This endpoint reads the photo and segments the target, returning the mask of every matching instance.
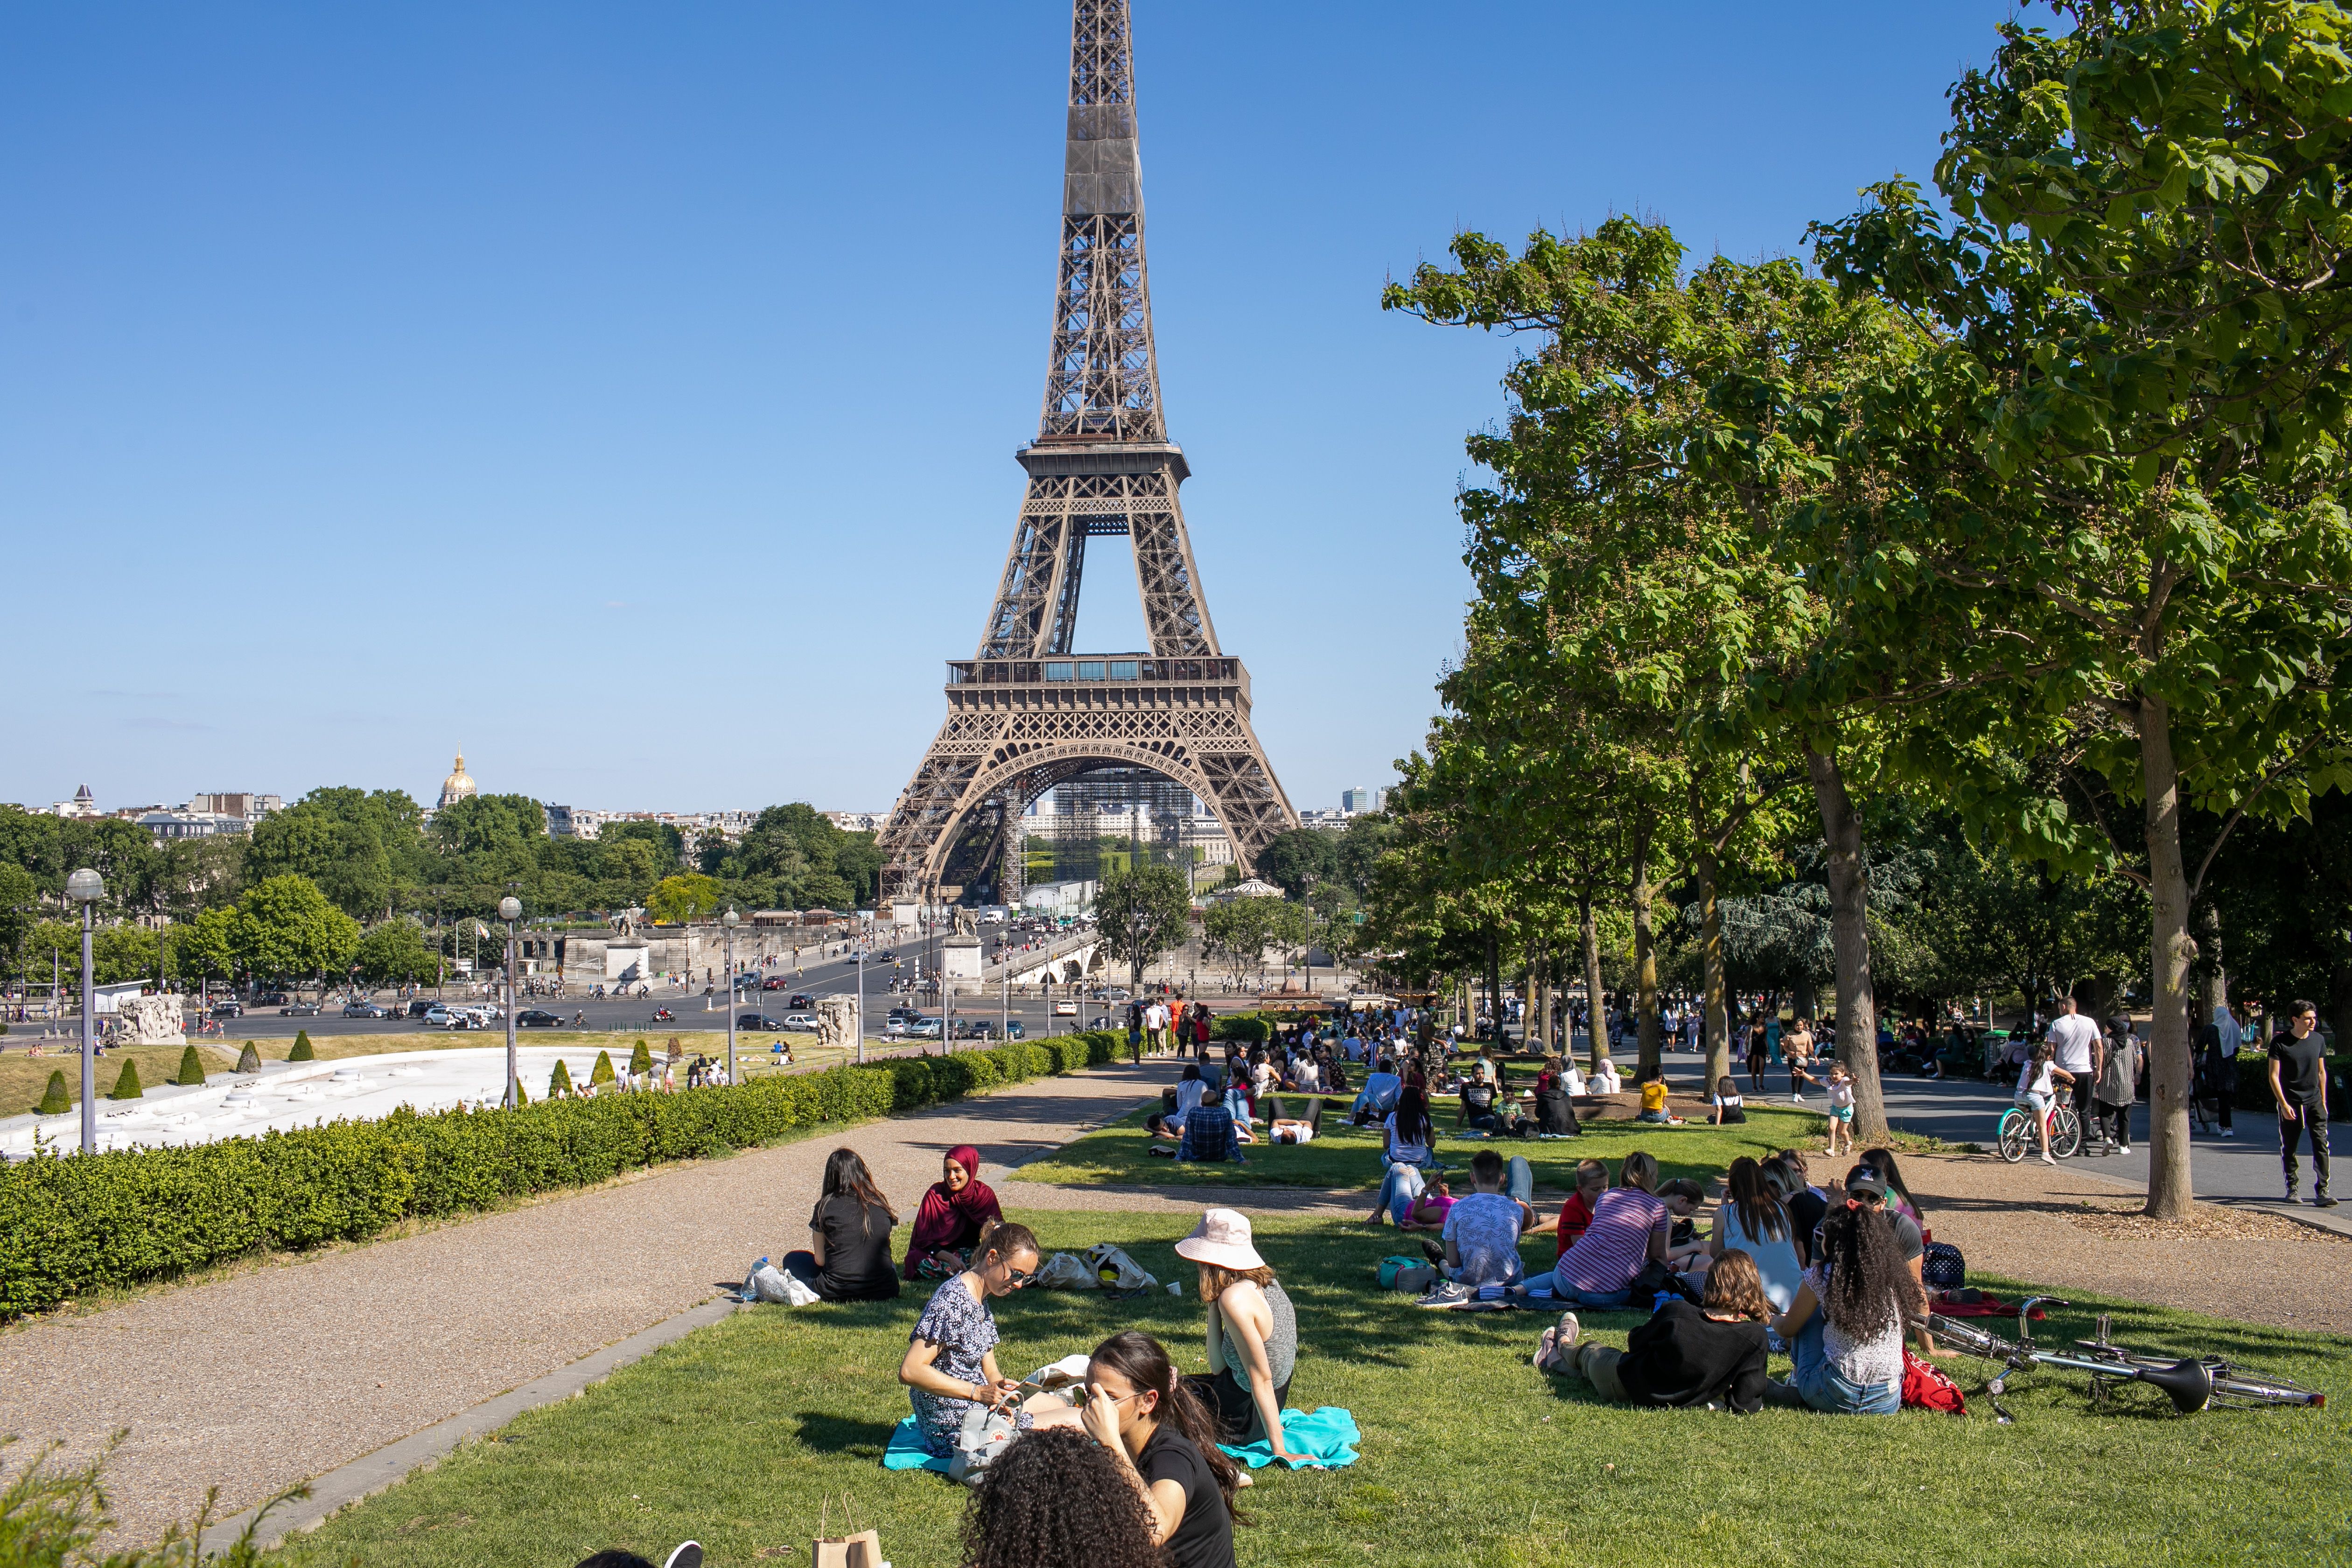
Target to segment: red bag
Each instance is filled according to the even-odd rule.
[[[1943,1373],[1906,1349],[1904,1352],[1904,1375],[1900,1403],[1906,1407],[1937,1410],[1955,1415],[1966,1415],[1964,1397],[1958,1386]]]

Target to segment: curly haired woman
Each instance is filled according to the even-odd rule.
[[[1925,1310],[1924,1295],[1886,1215],[1877,1205],[1851,1196],[1829,1213],[1819,1235],[1819,1253],[1789,1310],[1769,1325],[1790,1347],[1795,1373],[1790,1384],[1773,1384],[1766,1393],[1766,1401],[1837,1414],[1892,1414],[1899,1408],[1904,1371],[1903,1337],[1908,1320]]]
[[[965,1563],[971,1568],[1160,1568],[1145,1496],[1110,1451],[1074,1428],[1037,1430],[1011,1444],[982,1474],[965,1510],[961,1529]]]

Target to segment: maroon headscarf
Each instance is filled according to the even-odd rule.
[[[923,1195],[911,1230],[908,1250],[902,1270],[903,1279],[917,1279],[920,1262],[941,1249],[966,1251],[976,1244],[984,1224],[1002,1221],[1001,1208],[994,1192],[979,1178],[981,1157],[977,1149],[968,1145],[950,1148],[946,1156],[966,1170],[971,1178],[961,1192],[950,1192],[944,1179],[930,1185]]]

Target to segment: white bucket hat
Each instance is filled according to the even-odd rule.
[[[1241,1213],[1225,1207],[1206,1210],[1193,1232],[1175,1245],[1176,1254],[1192,1261],[1235,1270],[1256,1269],[1266,1265],[1254,1247],[1249,1221]]]

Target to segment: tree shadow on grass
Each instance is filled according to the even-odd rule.
[[[811,1450],[879,1460],[896,1426],[816,1411],[801,1411],[797,1415],[799,1442]]]

